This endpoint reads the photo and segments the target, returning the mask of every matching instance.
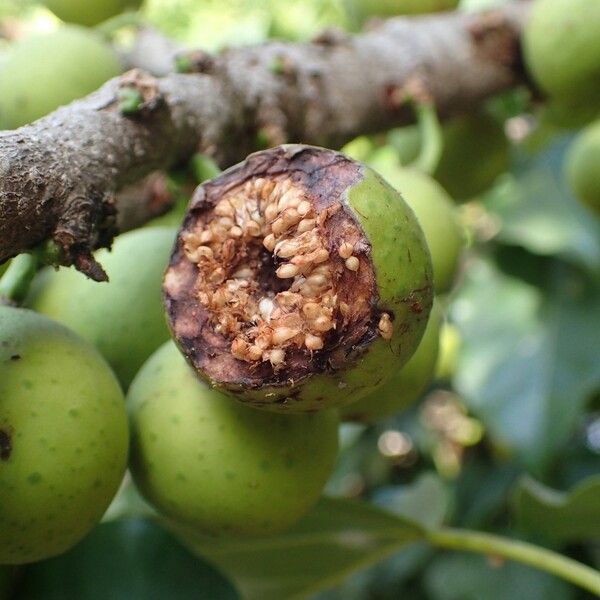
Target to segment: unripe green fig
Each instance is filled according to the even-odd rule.
[[[444,380],[449,380],[453,377],[457,367],[458,357],[462,341],[459,329],[453,324],[449,322],[445,322],[441,327],[440,331],[439,352],[435,375],[437,379]]]
[[[484,112],[456,118],[443,126],[443,151],[439,162],[432,175],[447,191],[453,199],[460,201],[467,200],[487,190],[494,182],[499,175],[509,169],[509,145],[502,126],[495,118]],[[415,125],[397,130],[390,135],[390,141],[398,150],[401,163],[405,165],[413,161],[418,155],[420,148],[419,130]]]
[[[53,32],[33,35],[13,44],[0,71],[0,126],[4,129],[12,129],[34,121],[59,107],[94,91],[109,79],[118,75],[122,70],[115,53],[96,33],[77,26],[64,26]]]
[[[161,526],[148,519],[128,518],[99,524],[82,542],[65,554],[27,567],[26,572],[16,594],[9,600],[165,600],[170,598],[184,600],[240,600],[240,596],[229,581],[211,565],[187,550]]]
[[[350,0],[350,9],[362,19],[373,17],[390,17],[402,15],[413,15],[455,10],[460,0]]]
[[[424,233],[432,257],[434,285],[436,294],[444,293],[450,290],[454,282],[465,243],[465,238],[455,205],[445,190],[431,177],[414,169],[403,168],[387,169],[382,174],[391,185],[397,189],[414,212]]]
[[[532,11],[524,32],[523,45],[526,65],[534,79],[543,90],[551,96],[568,99],[576,99],[583,96],[598,101],[600,97],[600,2],[596,0],[536,0],[533,4]]]
[[[109,19],[127,10],[137,10],[141,5],[143,0],[87,0],[83,2],[80,0],[43,0],[43,3],[58,17],[64,21],[86,26],[91,27]]]
[[[434,379],[436,365],[438,357],[439,339],[442,317],[440,307],[435,303],[429,319],[425,333],[416,351],[405,366],[400,369],[390,380],[366,397],[352,404],[340,409],[341,420],[371,423],[389,417],[411,406],[424,392]]]
[[[169,322],[174,338],[198,374],[214,386],[255,406],[270,410],[302,412],[349,403],[369,393],[402,366],[414,352],[423,333],[433,297],[431,257],[418,221],[399,193],[371,169],[335,151],[300,145],[286,145],[255,153],[216,178],[199,186],[194,194],[165,275],[164,290]]]
[[[574,193],[582,202],[600,214],[600,121],[596,121],[581,132],[570,147],[566,159],[566,174],[568,182]]]
[[[0,564],[21,564],[40,560],[62,553],[82,539],[100,519],[117,490],[125,471],[128,448],[127,416],[122,392],[116,379],[106,363],[93,347],[63,326],[29,310],[0,306],[0,532]]]
[[[199,380],[172,342],[168,342],[155,353],[143,367],[132,384],[127,398],[132,434],[130,467],[136,484],[147,500],[167,516],[207,533],[234,535],[260,535],[283,530],[294,524],[317,500],[333,468],[337,453],[338,419],[336,411],[322,411],[310,414],[282,415],[255,410],[225,396]]]
[[[161,296],[161,280],[175,237],[175,230],[171,228],[156,227],[136,230],[122,235],[115,240],[112,251],[100,250],[95,255],[108,274],[110,282],[96,283],[72,268],[62,268],[57,271],[50,268],[43,270],[34,281],[27,305],[68,326],[99,349],[112,367],[125,388],[146,359],[169,337]]]

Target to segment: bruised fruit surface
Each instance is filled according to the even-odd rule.
[[[581,132],[573,143],[568,153],[566,161],[566,172],[569,183],[576,196],[585,204],[600,214],[600,121],[596,121]]]
[[[122,235],[115,240],[112,251],[100,250],[94,256],[103,265],[110,279],[109,283],[96,283],[72,268],[62,268],[58,271],[48,268],[41,272],[34,282],[28,303],[33,308],[63,323],[97,347],[113,368],[123,385],[127,386],[144,361],[169,337],[161,296],[161,281],[175,237],[175,230],[171,228],[157,227],[136,230]]]
[[[551,96],[568,99],[576,99],[583,96],[593,98],[597,103],[600,98],[600,2],[596,0],[537,0],[533,4],[530,18],[525,29],[523,42],[526,65],[540,87]]]
[[[368,396],[350,405],[343,407],[340,411],[342,420],[370,423],[393,415],[409,407],[420,397],[434,379],[438,357],[439,339],[441,323],[441,312],[436,302],[431,313],[425,333],[415,353],[404,367],[385,384]]]
[[[398,193],[370,169],[338,153],[320,148],[288,145],[257,153],[196,190],[166,274],[164,288],[169,322],[177,343],[199,374],[219,388],[263,408],[287,411],[304,411],[344,404],[362,397],[384,381],[412,355],[422,335],[432,302],[432,279],[430,255],[415,216]]]
[[[432,259],[435,291],[439,294],[450,290],[455,279],[465,242],[464,233],[459,222],[456,208],[447,192],[431,177],[414,169],[397,168],[381,172],[388,182],[400,192],[407,203],[413,210],[425,235]]]
[[[194,526],[207,533],[238,535],[259,535],[282,530],[292,525],[317,501],[336,460],[338,416],[336,411],[321,411],[317,413],[284,415],[255,410],[227,397],[200,381],[171,341],[156,352],[144,366],[132,384],[127,399],[132,429],[131,468],[136,484],[149,502],[171,518]]]
[[[0,126],[5,129],[12,129],[34,121],[59,107],[94,91],[109,79],[118,75],[122,71],[114,51],[94,32],[75,26],[65,26],[53,32],[33,35],[13,44],[0,71]]]
[[[18,564],[41,560],[65,551],[76,543],[98,522],[117,490],[126,467],[128,446],[127,418],[123,396],[116,378],[96,350],[65,327],[29,310],[0,306],[0,532],[0,564]]]
[[[43,3],[58,17],[64,21],[75,23],[90,27],[98,24],[127,10],[135,10],[142,4],[142,0],[87,0],[83,2],[80,0],[43,0]]]

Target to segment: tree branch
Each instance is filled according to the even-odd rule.
[[[450,13],[411,19],[393,18],[362,34],[353,37],[329,33],[308,44],[272,42],[259,46],[227,50],[216,56],[203,55],[197,63],[203,73],[167,75],[159,80],[136,70],[106,83],[99,91],[19,130],[0,133],[0,262],[51,237],[63,251],[62,261],[98,277],[98,270],[89,253],[95,248],[109,244],[115,232],[115,192],[156,170],[168,168],[198,150],[213,155],[221,166],[232,165],[265,143],[300,142],[337,148],[357,135],[380,131],[409,122],[413,115],[403,100],[405,86],[418,77],[426,86],[442,116],[466,111],[489,97],[524,81],[518,40],[531,3],[519,1],[492,12],[473,14]],[[137,104],[119,104],[123,88],[141,101]]]

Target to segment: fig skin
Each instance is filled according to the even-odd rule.
[[[459,222],[456,208],[451,198],[438,182],[429,176],[414,169],[402,168],[386,169],[381,173],[390,184],[399,191],[404,199],[414,212],[424,233],[432,257],[434,285],[436,294],[443,294],[451,289],[456,278],[465,244],[464,230]]]
[[[100,519],[116,492],[125,472],[128,450],[127,416],[122,392],[110,368],[94,348],[63,326],[29,310],[0,306],[0,430],[1,434],[0,475],[0,529],[2,536],[0,547],[0,564],[21,564],[40,560],[62,553],[82,539]]]
[[[90,27],[94,26],[107,20],[127,10],[137,10],[141,5],[143,0],[87,0],[83,2],[80,0],[43,0],[44,5],[54,13],[59,18],[64,21]]]
[[[374,17],[388,17],[404,15],[414,15],[455,10],[459,3],[459,0],[353,0],[352,5],[352,9],[363,19]]]
[[[133,382],[127,397],[132,436],[130,468],[136,484],[146,499],[160,511],[175,520],[206,533],[235,536],[260,535],[281,531],[291,526],[315,504],[335,464],[338,445],[338,416],[336,411],[323,411],[311,414],[281,415],[256,410],[227,397],[200,381],[172,342],[167,342],[147,361]]]
[[[356,401],[383,383],[410,358],[422,337],[433,299],[431,258],[421,229],[414,214],[399,194],[371,169],[335,151],[301,145],[285,145],[251,155],[246,161],[229,169],[216,179],[199,186],[183,226],[165,278],[165,298],[169,323],[175,340],[198,374],[216,388],[256,407],[279,412],[302,412],[336,407]],[[212,378],[205,371],[207,349],[202,338],[201,310],[193,291],[169,291],[170,280],[179,280],[183,262],[183,235],[197,221],[196,211],[205,210],[207,199],[251,178],[274,176],[283,174],[310,187],[309,194],[340,203],[361,229],[367,243],[363,256],[372,261],[378,297],[368,298],[374,314],[391,314],[393,322],[392,339],[384,339],[377,331],[367,330],[359,342],[338,352],[333,360],[328,347],[311,355],[312,369],[300,375],[271,377],[260,380],[243,375],[223,382]],[[183,288],[178,282],[174,287]]]
[[[600,99],[600,3],[596,1],[582,0],[536,0],[533,5],[530,17],[524,32],[523,47],[526,66],[539,86],[551,97],[574,100],[584,97],[597,104]]]
[[[108,283],[98,283],[90,280],[73,268],[62,268],[57,271],[50,268],[44,269],[35,279],[26,305],[64,324],[98,348],[114,370],[125,389],[146,359],[163,343],[169,338],[161,295],[161,280],[175,237],[175,230],[171,228],[153,227],[133,231],[121,235],[115,240],[112,251],[102,250],[96,252],[95,257],[105,269],[110,279]]]
[[[432,175],[457,202],[467,201],[490,188],[498,176],[509,169],[509,144],[501,124],[489,114],[483,112],[456,118],[443,126],[443,151],[438,165]],[[417,157],[420,147],[420,136],[416,125],[395,130],[391,137],[392,144],[398,149],[401,163],[405,166]]]
[[[571,188],[580,201],[600,215],[600,119],[580,132],[568,151],[565,166],[567,179]]]
[[[425,333],[416,351],[404,367],[386,383],[371,394],[353,404],[340,408],[340,416],[343,421],[353,421],[367,423],[372,423],[391,416],[406,409],[419,399],[434,379],[438,357],[440,333],[442,318],[441,311],[436,301],[431,312]]]
[[[53,32],[32,35],[13,44],[9,50],[0,70],[0,128],[5,129],[16,128],[36,120],[59,107],[94,91],[109,79],[121,74],[121,66],[114,51],[95,32],[76,26],[64,26]]]

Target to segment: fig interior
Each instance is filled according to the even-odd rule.
[[[309,188],[289,178],[270,178],[254,177],[224,192],[203,207],[181,235],[182,259],[195,265],[195,281],[188,293],[194,293],[211,334],[202,336],[210,347],[204,366],[211,377],[220,381],[235,379],[231,363],[223,354],[228,354],[238,362],[234,371],[255,372],[260,369],[263,380],[267,370],[277,379],[299,378],[311,371],[326,370],[378,335],[388,340],[394,331],[390,315],[377,310],[377,289],[369,245],[358,223],[340,198],[325,198],[312,194]],[[214,344],[215,336],[227,343]],[[167,294],[170,280],[166,278]]]

